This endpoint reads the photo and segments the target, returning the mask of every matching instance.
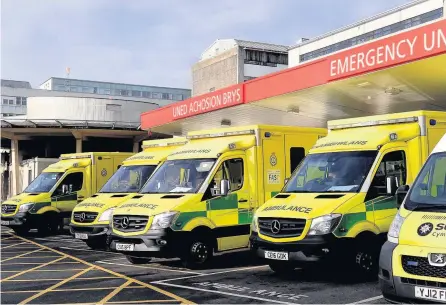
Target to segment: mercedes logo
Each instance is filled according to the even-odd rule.
[[[419,226],[417,230],[418,235],[421,236],[426,236],[430,234],[433,230],[434,226],[432,223],[428,222],[429,223],[424,223]]]
[[[280,232],[281,226],[280,222],[277,220],[273,220],[271,224],[271,232],[274,234],[276,234]]]
[[[6,205],[2,205],[1,209],[3,213],[6,213],[7,211],[7,206]]]
[[[129,226],[129,218],[127,217],[123,217],[122,221],[121,222],[121,226],[124,230],[125,229]]]
[[[81,222],[85,222],[84,221],[86,217],[85,213],[83,212],[82,212],[79,217],[79,221]]]

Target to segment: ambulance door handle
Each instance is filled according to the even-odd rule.
[[[248,200],[246,199],[241,199],[237,202],[241,203],[248,202]]]

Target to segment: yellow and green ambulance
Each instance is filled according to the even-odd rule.
[[[391,302],[418,303],[432,302],[437,303],[446,303],[446,134],[427,160],[411,188],[406,185],[400,187],[397,193],[400,208],[390,228],[388,235],[388,240],[381,249],[379,268],[379,278],[382,295]]]
[[[221,252],[244,248],[248,249],[248,242],[252,217],[255,210],[282,188],[285,179],[299,163],[318,138],[326,135],[326,129],[260,125],[253,125],[192,132],[188,134],[189,142],[171,153],[163,163],[154,172],[138,195],[119,205],[113,212],[112,232],[110,248],[114,251],[125,253],[130,261],[134,263],[142,262],[151,257],[180,257],[186,266],[193,267],[203,266],[212,257],[214,252]]]
[[[279,194],[264,204],[256,213],[252,223],[251,248],[254,253],[268,262],[272,270],[278,273],[288,273],[297,266],[308,268],[328,263],[327,266],[339,266],[344,270],[358,271],[358,275],[377,277],[378,271],[378,260],[381,247],[385,241],[391,223],[397,212],[397,207],[395,194],[398,186],[411,184],[427,158],[446,130],[446,112],[415,111],[410,112],[328,121],[329,131],[327,137],[318,140]]]
[[[160,162],[164,160],[170,152],[188,142],[185,138],[176,137],[176,138],[161,139],[144,141],[142,146],[143,151],[125,159],[120,167],[98,192],[89,198],[76,205],[73,211],[70,226],[70,232],[76,238],[85,241],[88,246],[96,249],[106,247],[109,230],[109,224],[113,209],[119,204],[133,197],[145,183]]]
[[[12,228],[16,233],[23,234],[33,229],[38,229],[39,233],[43,234],[56,233],[66,217],[68,220],[76,204],[89,197],[102,187],[118,168],[124,159],[130,157],[133,153],[105,152],[92,152],[88,153],[62,154],[59,161],[47,167],[22,193],[4,201],[1,205],[1,225]]]

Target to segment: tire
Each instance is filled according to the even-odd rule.
[[[145,264],[150,262],[151,260],[151,258],[144,258],[128,256],[128,254],[126,257],[129,262],[133,264]]]
[[[52,213],[42,214],[43,220],[40,225],[39,224],[38,231],[39,235],[45,235],[43,236],[50,235],[55,235],[60,232],[59,231],[60,223],[60,218],[58,214],[54,213]]]
[[[187,242],[183,251],[183,256],[180,260],[185,268],[194,269],[200,269],[204,268],[209,263],[213,256],[214,247],[212,246],[212,242],[208,240],[201,238],[197,236],[193,236],[188,243]]]
[[[379,266],[379,252],[380,248],[378,243],[372,240],[365,241],[363,240],[356,244],[354,254],[354,271],[358,274],[361,279],[368,280],[376,280],[378,276]]]
[[[288,263],[278,262],[270,262],[269,265],[270,269],[274,271],[276,274],[281,275],[289,275],[293,273],[295,268],[294,267],[294,266]]]
[[[19,226],[21,227],[17,227],[13,228],[14,232],[18,235],[26,235],[28,232],[29,234],[30,228],[26,226]]]
[[[106,249],[106,247],[105,240],[85,240],[86,245],[90,248],[94,250],[102,250]]]

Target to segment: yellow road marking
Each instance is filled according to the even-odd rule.
[[[125,301],[118,301],[108,302],[105,304],[122,304],[122,303],[126,304],[130,304],[147,303],[156,303],[171,302],[178,301],[173,299],[171,300],[143,300]]]
[[[25,262],[23,263],[16,263],[2,264],[2,266],[17,265],[31,265],[42,264],[38,262],[33,263]],[[54,265],[61,264],[82,264],[79,262],[56,262],[58,263],[54,263]]]
[[[157,287],[138,280],[137,279],[133,279],[127,276],[113,271],[100,266],[95,265],[81,259],[54,249],[48,247],[37,243],[19,236],[13,235],[18,238],[29,242],[39,246],[43,249],[45,249],[72,259],[105,272],[109,273],[117,277],[123,278],[132,281],[152,290],[153,290],[170,297],[183,303],[190,304],[196,304],[179,296]]]
[[[52,256],[33,256],[19,257],[16,259],[29,259],[44,258],[56,258],[60,257],[59,255],[55,256],[56,255]]]
[[[116,277],[108,276],[110,277],[105,276],[103,277],[88,277],[82,278],[84,277],[79,277],[73,280],[73,281],[80,280],[89,280],[108,279],[116,279]],[[34,282],[37,280],[35,279],[24,279],[20,280],[14,279],[10,279],[12,280],[8,280],[8,282]],[[40,281],[61,281],[65,279],[66,278],[61,278],[57,279],[55,278],[51,278],[47,279],[45,278],[43,279],[37,279]]]
[[[53,289],[49,291],[43,290],[31,290],[5,291],[0,291],[0,293],[39,293],[45,291],[47,291],[44,293],[55,292],[60,292],[81,291],[85,291],[106,290],[117,289],[121,287],[88,287],[86,288],[73,288],[57,289]],[[147,287],[137,286],[139,287],[123,287],[123,289],[130,288],[135,288],[142,289]],[[64,280],[66,279],[61,279]]]
[[[14,275],[11,275],[11,276],[0,280],[0,282],[3,282],[8,280],[19,276],[31,271],[33,271],[37,269],[41,268],[48,265],[52,263],[60,260],[64,258],[65,257],[61,257],[57,259],[50,262],[46,263],[40,265],[27,270],[22,271]]]
[[[8,258],[1,261],[0,262],[0,263],[4,263],[3,262],[17,258],[28,255],[29,254],[33,253],[44,250],[42,249],[38,249],[34,251],[33,251],[20,254],[20,255]]]
[[[33,300],[46,293],[51,291],[60,286],[77,277],[93,269],[95,267],[91,267],[86,269],[64,280],[59,282],[48,288],[28,298],[20,303],[21,304],[25,304]]]
[[[109,300],[111,299],[117,294],[124,288],[131,284],[133,282],[129,280],[128,280],[120,286],[115,289],[106,296],[100,301],[99,300],[98,304],[104,304]]]
[[[16,237],[14,236],[10,236],[12,237],[8,237],[2,238],[0,239],[1,241],[10,239],[14,239]]]

